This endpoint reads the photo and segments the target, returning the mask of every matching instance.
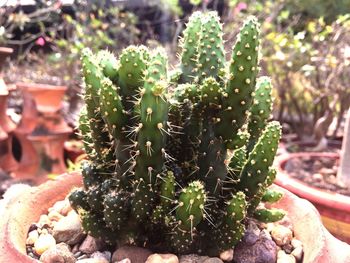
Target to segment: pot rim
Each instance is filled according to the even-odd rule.
[[[340,158],[338,153],[330,152],[299,152],[297,153],[285,153],[280,156],[276,157],[276,167],[278,171],[275,183],[276,184],[294,193],[302,198],[304,198],[314,203],[320,204],[337,209],[350,213],[350,197],[342,194],[336,193],[318,188],[307,184],[298,179],[292,178],[289,174],[284,168],[287,162],[291,159],[296,158],[309,157],[313,158],[322,157],[327,157],[336,159]]]
[[[43,90],[56,91],[65,91],[67,90],[67,86],[61,85],[55,85],[40,83],[33,83],[17,82],[16,84],[17,88],[22,89],[24,89],[28,91],[37,92],[42,92]]]

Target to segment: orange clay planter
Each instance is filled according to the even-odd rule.
[[[317,208],[321,215],[323,223],[328,230],[338,238],[349,243],[350,243],[350,197],[313,187],[289,176],[284,168],[289,159],[296,158],[309,157],[313,158],[326,157],[335,159],[340,157],[337,153],[331,153],[302,152],[298,153],[292,153],[279,156],[276,161],[278,170],[278,174],[275,183],[295,194],[300,197],[308,200]]]
[[[15,262],[28,263],[37,261],[25,255],[26,251],[26,247],[25,243],[28,230],[32,222],[36,222],[42,213],[46,213],[49,207],[53,205],[56,201],[64,199],[73,187],[78,187],[82,185],[81,176],[77,173],[72,173],[59,176],[57,180],[48,182],[25,192],[19,197],[8,205],[6,213],[0,219],[0,262]],[[273,206],[286,210],[293,223],[294,227],[295,236],[303,242],[304,252],[304,263],[341,263],[350,262],[350,246],[336,239],[323,227],[318,213],[314,207],[307,201],[299,198],[284,189],[274,186],[275,188],[284,193],[284,197],[277,203]]]

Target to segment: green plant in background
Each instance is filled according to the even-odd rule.
[[[259,67],[259,25],[254,17],[248,18],[241,29],[229,61],[225,60],[222,27],[216,12],[196,12],[190,18],[181,43],[182,49],[180,64],[176,70],[169,73],[166,54],[161,48],[150,50],[143,46],[130,46],[123,50],[118,60],[108,51],[100,51],[96,54],[85,48],[82,53],[82,64],[85,87],[84,98],[86,105],[80,116],[80,130],[89,159],[82,165],[83,187],[72,192],[69,197],[72,207],[79,213],[85,231],[112,244],[132,243],[150,247],[162,244],[163,248],[179,253],[199,253],[216,254],[234,246],[244,235],[247,218],[253,217],[264,222],[273,222],[282,219],[285,212],[275,209],[265,209],[261,201],[274,202],[281,198],[281,194],[268,190],[276,175],[276,171],[271,167],[281,134],[279,122],[268,122],[272,104],[270,79],[266,77],[257,78]]]

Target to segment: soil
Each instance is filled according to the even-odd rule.
[[[336,177],[339,164],[339,159],[332,158],[326,157],[305,157],[301,158],[293,158],[288,161],[285,166],[285,169],[291,177],[302,181],[311,186],[345,195],[350,196],[350,188],[339,182],[338,182]]]

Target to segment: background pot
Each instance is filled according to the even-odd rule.
[[[0,220],[0,262],[19,262],[23,263],[38,262],[25,255],[26,251],[25,240],[26,242],[27,232],[32,222],[37,221],[41,214],[45,213],[49,207],[53,205],[56,201],[64,199],[66,195],[70,192],[72,188],[81,186],[81,176],[76,173],[61,175],[56,181],[50,181],[40,186],[33,188],[25,192],[8,206],[6,214]],[[293,223],[296,237],[303,242],[304,250],[304,263],[341,263],[350,262],[350,246],[338,240],[331,236],[321,223],[319,215],[315,208],[308,202],[295,196],[287,191],[276,186],[273,186],[284,193],[283,199],[274,206],[286,210]]]
[[[350,243],[350,197],[317,188],[306,184],[299,180],[293,178],[285,171],[285,166],[288,160],[295,158],[318,158],[322,157],[331,158],[339,158],[339,154],[333,153],[301,152],[303,153],[292,153],[279,156],[276,161],[278,170],[278,174],[275,183],[279,185],[300,197],[308,200],[315,205],[315,206],[320,213],[324,224],[328,230],[338,238],[349,243]]]

